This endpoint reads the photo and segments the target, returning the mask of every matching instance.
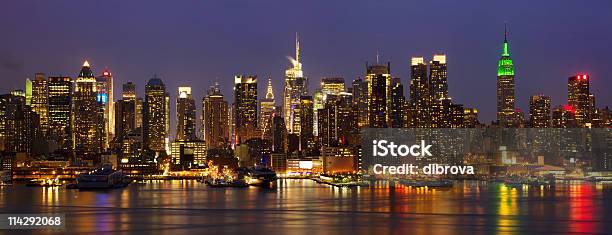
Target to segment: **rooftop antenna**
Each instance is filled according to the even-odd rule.
[[[376,63],[379,64],[379,51],[377,48],[376,55]]]

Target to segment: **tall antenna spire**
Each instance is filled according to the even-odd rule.
[[[507,24],[505,21],[504,26],[504,40],[507,41]]]
[[[300,48],[299,41],[298,32],[296,32],[296,60],[299,65],[300,57]]]
[[[509,51],[507,37],[507,23],[504,23],[504,37],[503,50],[503,54],[501,55],[508,56],[509,56]]]
[[[377,48],[376,55],[376,63],[379,64],[379,51]]]

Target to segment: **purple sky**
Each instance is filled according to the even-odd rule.
[[[434,53],[447,53],[450,94],[456,102],[480,109],[481,121],[489,122],[495,118],[496,68],[502,46],[504,21],[509,23],[510,50],[516,67],[517,105],[528,113],[528,96],[535,94],[550,95],[554,106],[566,102],[567,76],[585,72],[592,76],[591,86],[599,107],[612,104],[610,61],[612,38],[612,0],[569,1],[536,1],[530,0],[508,1],[289,1],[273,0],[251,1],[131,1],[5,1],[0,9],[0,78],[3,83],[0,93],[23,88],[26,76],[32,78],[35,72],[75,77],[84,59],[89,60],[97,75],[107,66],[115,76],[115,90],[120,91],[122,82],[134,81],[140,94],[144,93],[144,83],[156,73],[163,78],[174,100],[179,85],[192,85],[199,110],[204,92],[215,80],[220,81],[224,95],[231,101],[233,74],[256,74],[260,77],[259,95],[264,96],[267,77],[272,77],[276,98],[280,101],[284,70],[290,65],[285,56],[294,54],[294,33],[300,31],[303,68],[313,90],[323,76],[342,76],[349,84],[355,77],[363,76],[365,61],[374,61],[377,49],[383,61],[391,61],[393,75],[401,78],[408,95],[409,66],[410,56],[425,56],[428,61]]]

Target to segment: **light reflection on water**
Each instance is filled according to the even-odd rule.
[[[570,184],[559,184],[555,187],[531,187],[509,188],[500,183],[493,183],[472,181],[460,182],[450,189],[417,188],[386,182],[377,182],[370,188],[339,188],[317,184],[309,180],[278,180],[275,188],[267,189],[253,187],[228,189],[208,188],[203,184],[185,179],[184,181],[156,181],[131,185],[127,188],[107,191],[81,191],[62,188],[29,188],[22,185],[0,188],[0,208],[5,213],[19,213],[64,212],[67,218],[67,229],[61,234],[80,234],[100,231],[174,235],[205,232],[216,233],[272,233],[310,234],[314,231],[321,234],[348,233],[362,234],[385,233],[484,234],[535,233],[607,233],[612,231],[612,219],[606,217],[612,210],[612,188],[597,184],[582,182]],[[53,231],[38,231],[48,233]]]

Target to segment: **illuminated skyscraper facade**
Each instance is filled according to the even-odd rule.
[[[300,132],[299,136],[300,140],[300,145],[299,149],[303,151],[308,149],[312,149],[315,147],[314,138],[314,129],[313,131],[314,126],[313,121],[314,121],[313,114],[314,116],[313,103],[313,96],[302,96],[300,99],[299,113],[300,121],[299,119],[300,125]]]
[[[296,46],[295,59],[289,57],[293,67],[290,68],[285,71],[285,77],[283,99],[283,113],[285,120],[285,125],[289,133],[299,133],[299,124],[295,121],[298,117],[299,113],[293,111],[296,107],[300,105],[300,96],[308,94],[307,85],[307,79],[304,75],[302,69],[302,65],[300,61],[300,41],[296,33]]]
[[[268,79],[266,94],[265,98],[260,100],[259,122],[258,124],[262,132],[262,137],[267,139],[271,139],[272,133],[272,119],[273,115],[276,111],[276,104],[273,91],[272,83],[271,79]]]
[[[102,110],[104,118],[104,125],[105,141],[104,146],[108,148],[108,141],[112,140],[114,133],[114,128],[115,124],[114,117],[114,107],[113,84],[113,78],[112,74],[109,70],[105,69],[101,75],[96,78],[97,81],[96,86],[97,94],[97,98],[98,102],[102,104]]]
[[[149,80],[145,88],[145,100],[143,106],[143,136],[145,147],[152,151],[159,152],[165,151],[168,144],[169,118],[169,96],[166,91],[166,87],[160,78],[154,77]]]
[[[98,98],[97,82],[95,77],[88,62],[85,61],[75,81],[75,86],[73,98],[74,110],[74,127],[73,131],[76,162],[84,164],[95,164],[99,162],[98,156],[104,148],[105,137],[104,134],[104,126],[103,107],[103,102]]]
[[[391,83],[390,64],[385,65],[376,64],[370,66],[366,65],[366,73],[365,80],[367,84],[368,110],[368,126],[372,128],[387,128],[390,118],[389,113],[390,101],[390,87]]]
[[[447,123],[449,119],[445,119],[445,113],[450,106],[444,106],[450,104],[448,92],[447,73],[447,64],[446,55],[434,55],[432,61],[430,62],[429,75],[429,83],[430,105],[429,114],[431,121],[431,127],[448,127]]]
[[[32,81],[32,91],[31,106],[33,111],[39,115],[40,121],[41,130],[44,135],[46,135],[48,130],[49,114],[49,105],[48,101],[49,93],[47,80],[44,73],[36,73],[34,81]]]
[[[49,129],[48,136],[58,144],[59,149],[65,152],[72,151],[73,147],[72,142],[72,116],[73,82],[70,77],[58,76],[60,77],[50,76],[48,81],[49,85],[49,95],[48,99],[49,103]]]
[[[234,141],[239,144],[249,139],[246,138],[253,136],[257,128],[257,76],[249,76],[241,75],[239,76],[235,76],[234,83],[234,106],[233,111],[235,126]]]
[[[552,127],[555,128],[576,128],[576,111],[572,106],[568,105],[560,105],[558,106],[552,110]]]
[[[507,33],[504,33],[504,40],[502,54],[498,62],[497,81],[497,118],[498,124],[502,127],[516,127],[515,102],[515,72],[513,64],[513,61],[510,56],[507,37]]]
[[[358,113],[357,112],[358,126],[359,128],[363,128],[369,126],[368,117],[369,113],[368,108],[368,84],[362,79],[358,78],[358,79],[353,80],[351,93],[353,94],[353,104],[357,107]]]
[[[217,86],[213,86],[208,91],[207,95],[203,98],[202,125],[202,135],[205,141],[207,149],[223,149],[228,147],[230,135],[229,128],[229,116],[228,103]]]
[[[531,127],[536,128],[547,128],[551,127],[552,122],[551,121],[551,105],[549,96],[539,95],[535,95],[530,97],[530,110],[529,114]]]
[[[393,78],[391,81],[391,86],[390,90],[391,96],[391,100],[389,110],[390,119],[389,122],[389,127],[394,128],[404,128],[404,118],[405,114],[404,110],[405,100],[403,89],[403,86],[399,78]]]
[[[592,105],[594,98],[591,98],[590,89],[590,77],[587,75],[577,75],[568,78],[568,105],[572,106],[573,110],[575,110],[575,120],[577,127],[590,127],[591,123],[591,119]]]
[[[427,73],[427,66],[424,62],[424,57],[412,57],[411,61],[410,100],[411,112],[410,126],[418,128],[426,128],[431,126],[431,120],[429,116],[430,101],[429,84]]]
[[[178,97],[176,103],[177,125],[177,131],[176,140],[183,141],[189,141],[197,139],[196,134],[196,110],[195,101],[192,96],[191,87],[178,87]]]

